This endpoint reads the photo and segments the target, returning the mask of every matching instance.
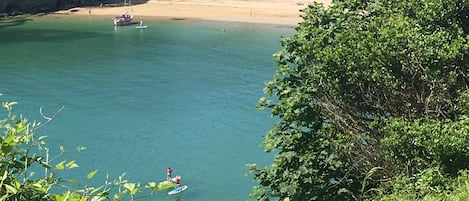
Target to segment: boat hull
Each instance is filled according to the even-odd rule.
[[[130,25],[132,22],[133,17],[129,15],[124,15],[120,16],[117,16],[113,18],[113,22],[115,26],[121,26]]]

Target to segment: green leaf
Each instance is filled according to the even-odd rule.
[[[16,188],[10,185],[6,184],[4,185],[7,190],[7,193],[12,194],[16,194],[18,192]]]
[[[55,166],[55,169],[59,170],[63,170],[65,167],[65,162],[67,161],[63,161],[61,162]]]
[[[11,110],[11,108],[12,106],[17,104],[19,102],[3,102],[3,104],[2,104],[4,108],[8,109],[6,110]]]
[[[42,162],[41,165],[43,167],[47,169],[51,169],[53,167],[50,165]]]
[[[77,185],[81,184],[79,183],[81,182],[76,179],[69,179],[65,180],[73,184]]]
[[[82,146],[78,146],[74,149],[76,149],[77,152],[78,150],[78,152],[86,150],[86,147]]]
[[[135,187],[137,186],[133,183],[126,183],[122,186],[132,195],[133,195],[139,190]]]
[[[101,186],[97,188],[92,190],[91,192],[92,196],[93,194],[97,194],[103,187],[104,189],[104,186]],[[104,192],[103,192],[104,194],[106,193]]]
[[[93,178],[98,171],[99,170],[95,170],[87,174],[87,177],[89,180]]]
[[[153,191],[158,190],[159,189],[157,184],[155,183],[157,182],[148,182],[145,187],[148,188],[149,188]]]
[[[0,184],[4,184],[3,183],[7,177],[8,176],[8,172],[6,169],[1,179],[1,180]]]
[[[0,196],[0,201],[5,201],[9,195],[7,194],[3,195],[1,198]]]
[[[72,161],[68,162],[66,165],[67,168],[72,169],[70,168],[75,168],[79,167],[77,163],[76,165],[76,163],[73,159]]]
[[[38,139],[38,141],[42,141],[44,139],[48,137],[49,136],[40,136]]]

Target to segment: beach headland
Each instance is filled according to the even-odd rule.
[[[312,1],[290,0],[149,0],[147,3],[123,7],[107,6],[105,5],[97,7],[82,7],[58,11],[54,14],[89,15],[114,16],[123,14],[127,12],[137,17],[160,17],[172,19],[198,19],[220,21],[255,23],[286,25],[297,25],[302,19],[300,10],[306,8]],[[322,3],[326,6],[331,5],[331,0],[316,0],[316,2]]]

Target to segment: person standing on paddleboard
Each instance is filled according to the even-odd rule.
[[[175,182],[176,184],[175,189],[178,189],[180,186],[180,176],[176,176],[175,178]]]
[[[167,172],[167,181],[171,181],[172,178],[171,173],[172,175],[172,171],[171,167],[168,167]]]

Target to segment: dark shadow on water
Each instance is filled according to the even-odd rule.
[[[297,26],[289,25],[277,25],[276,27],[280,28],[295,29],[296,27]]]
[[[176,21],[182,21],[187,19],[185,18],[170,18],[171,20]]]
[[[133,25],[137,25],[141,22],[133,21],[128,25],[125,26]]]
[[[35,29],[30,29],[14,30],[6,29],[1,31],[0,36],[0,44],[13,43],[41,42],[60,42],[74,40],[79,40],[85,38],[89,38],[100,37],[105,34],[93,32],[62,30]]]
[[[1,19],[0,17],[0,29],[6,28],[7,27],[18,26],[23,24],[27,22],[27,21],[31,21],[32,19],[24,17],[17,17],[13,18],[9,18]]]

